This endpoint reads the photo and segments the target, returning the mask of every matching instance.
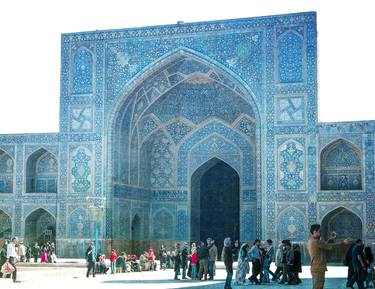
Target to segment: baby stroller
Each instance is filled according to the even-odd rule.
[[[131,267],[131,271],[134,272],[140,272],[141,270],[140,271],[140,266],[137,260],[137,256],[135,255],[131,255],[130,257]]]

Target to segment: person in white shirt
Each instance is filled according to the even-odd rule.
[[[17,270],[15,264],[17,260],[17,250],[16,246],[18,241],[17,237],[13,237],[11,243],[10,242],[7,246],[7,260],[9,260],[9,262],[14,268],[15,269],[12,275],[13,282],[15,283],[19,282],[17,279]]]
[[[20,262],[25,262],[26,248],[26,246],[22,243],[24,242],[20,242],[20,244],[18,248],[18,255],[20,258]]]

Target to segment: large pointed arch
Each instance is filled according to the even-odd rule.
[[[134,148],[141,143],[132,136],[139,138],[140,125],[146,136],[153,136],[154,132],[163,128],[167,135],[171,133],[170,147],[175,146],[177,152],[180,145],[185,142],[187,137],[215,118],[220,124],[217,129],[230,130],[241,138],[247,139],[247,146],[253,147],[252,152],[254,162],[249,160],[244,153],[244,162],[251,162],[251,165],[245,165],[246,168],[254,168],[242,172],[252,180],[243,179],[247,187],[243,190],[251,190],[257,195],[256,200],[258,209],[256,214],[260,217],[261,211],[261,200],[260,196],[261,184],[260,168],[261,164],[260,144],[261,124],[259,109],[253,91],[240,77],[218,62],[198,52],[185,48],[180,48],[165,55],[146,67],[135,76],[127,85],[126,91],[114,104],[112,111],[107,117],[108,128],[106,139],[108,153],[107,158],[108,170],[104,171],[107,182],[106,190],[109,198],[120,196],[120,192],[137,191],[139,195],[145,192],[151,195],[155,189],[163,191],[182,190],[178,182],[177,171],[171,176],[175,181],[158,183],[157,187],[151,185],[146,188],[138,175],[142,169],[141,151]],[[160,114],[156,117],[148,118],[153,112],[151,108],[157,108],[166,107],[173,111],[173,105],[163,106],[158,104],[172,97],[176,87],[189,84],[198,86],[212,83],[231,92],[230,97],[237,102],[236,106],[226,105],[219,105],[210,99],[213,109],[213,114],[207,114],[199,113],[204,116],[199,119],[188,119],[188,123],[180,120],[186,118],[181,109],[189,106],[182,106],[177,109],[177,115],[170,113],[167,118],[160,119]],[[254,120],[253,134],[248,134],[237,127],[237,120],[244,117]],[[233,111],[234,106],[236,109],[235,113],[224,114],[221,108]],[[187,68],[182,65],[187,62],[192,63],[191,68]],[[176,130],[182,133],[177,136],[171,134]],[[188,182],[184,181],[184,187],[189,190]],[[259,225],[256,230],[257,234],[261,234]],[[176,159],[170,158],[174,162],[179,162],[176,154]],[[165,167],[161,174],[167,173]],[[139,162],[139,166],[135,166],[135,161]],[[174,163],[172,168],[178,168]],[[121,197],[127,194],[121,193]],[[107,233],[111,234],[109,228]],[[207,105],[202,107],[212,107]]]

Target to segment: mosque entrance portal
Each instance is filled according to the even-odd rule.
[[[220,247],[225,237],[230,237],[234,240],[239,239],[239,226],[240,222],[239,209],[239,175],[231,166],[217,158],[213,158],[197,169],[192,176],[191,183],[191,241],[204,241],[209,237],[213,238]]]

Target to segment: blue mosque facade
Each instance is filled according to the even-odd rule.
[[[226,235],[245,242],[256,238],[299,241],[307,241],[309,224],[321,222],[324,237],[335,229],[339,238],[359,238],[375,241],[375,201],[374,170],[375,121],[319,123],[317,119],[317,36],[315,11],[286,15],[113,30],[63,34],[61,40],[61,73],[60,128],[59,133],[0,135],[0,239],[15,235],[26,242],[55,240],[58,256],[81,257],[88,242],[98,236],[101,248],[125,249],[129,252],[150,246],[157,247],[162,243],[168,246],[177,241],[192,241],[212,237],[221,242]]]

